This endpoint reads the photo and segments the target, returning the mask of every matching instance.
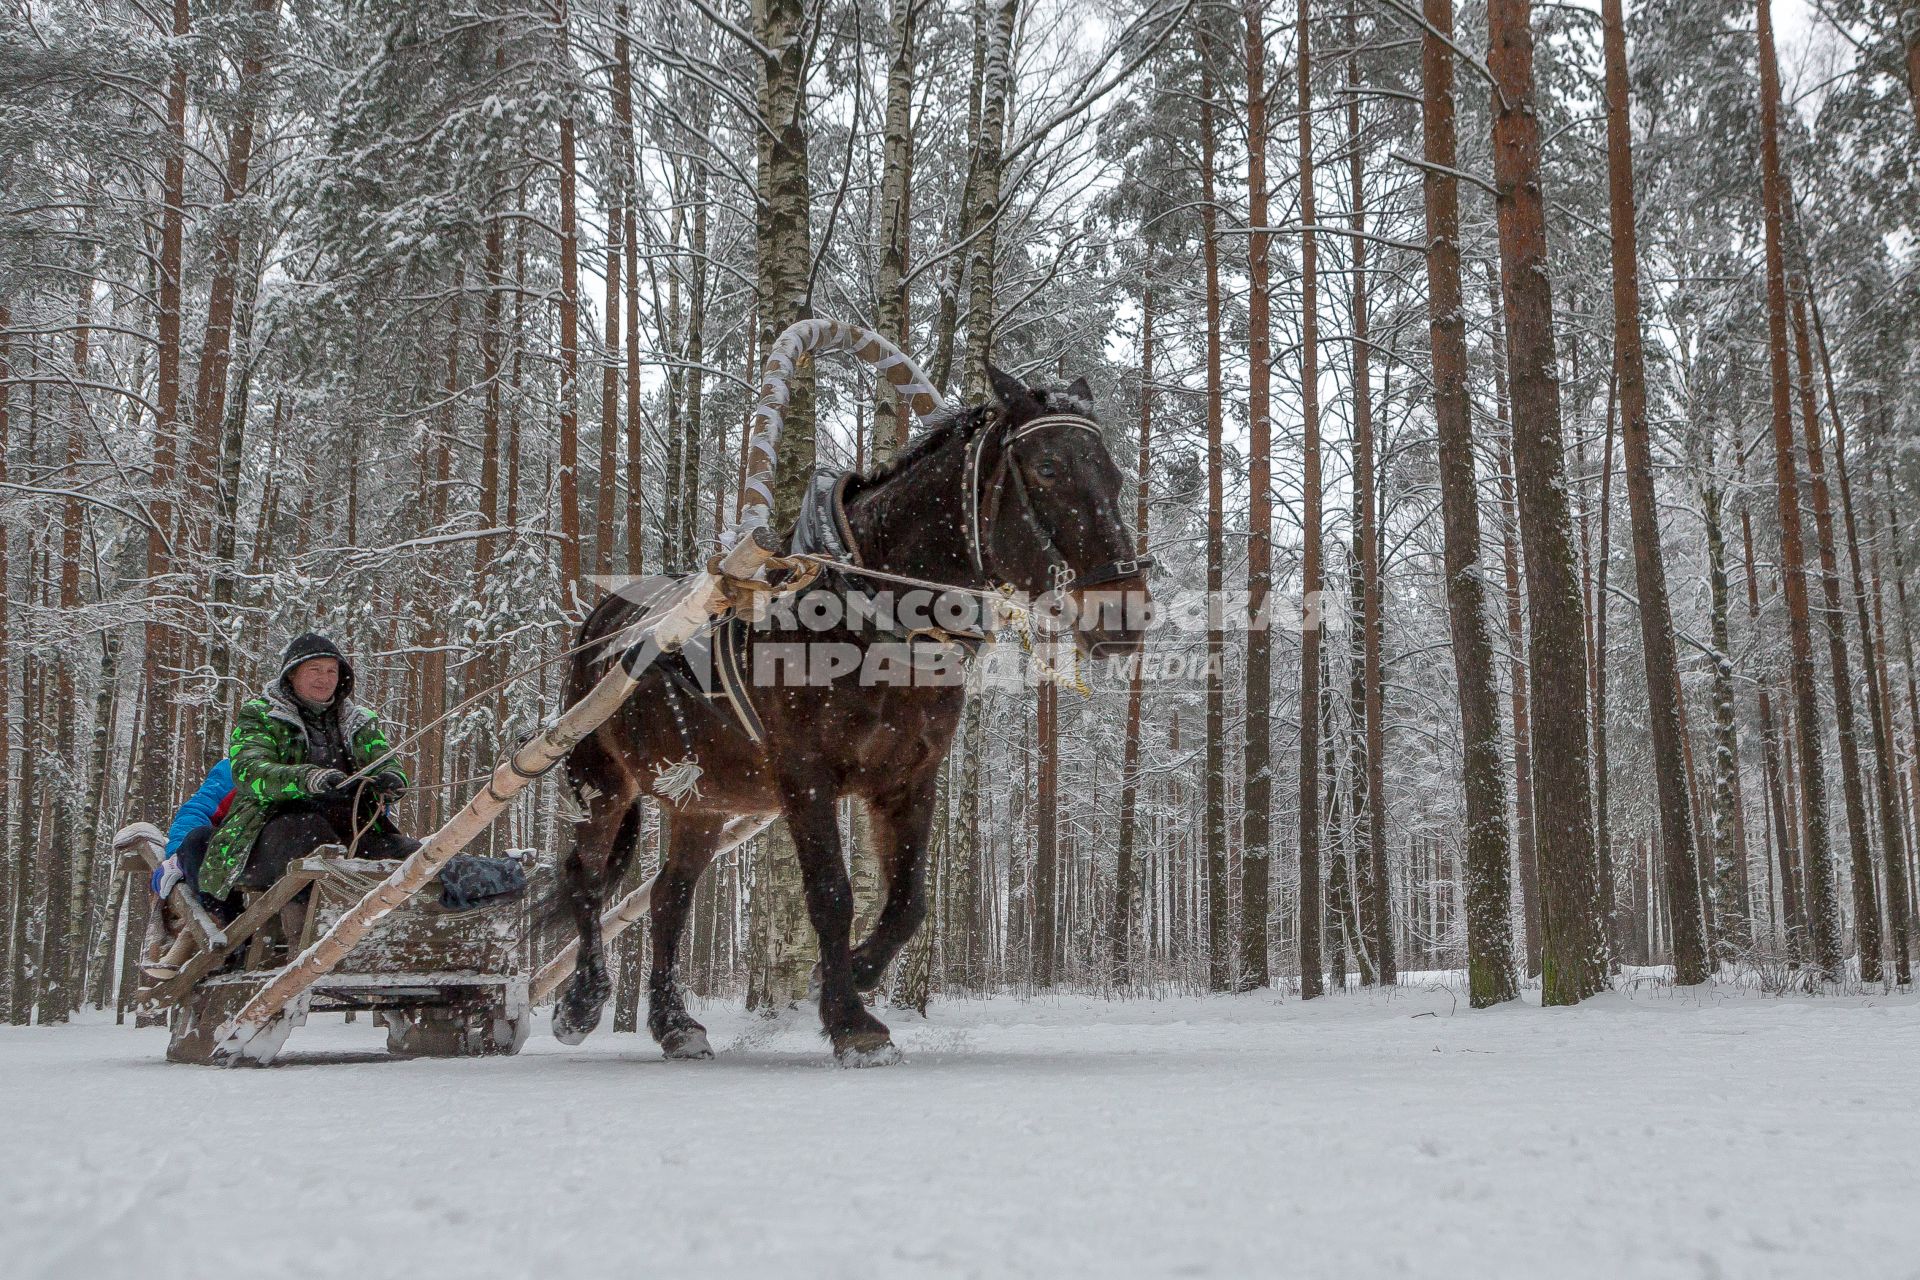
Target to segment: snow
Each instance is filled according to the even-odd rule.
[[[1271,993],[1210,999],[953,1001],[934,1005],[931,1019],[884,1010],[908,1061],[881,1071],[835,1069],[809,1012],[767,1021],[729,1005],[699,1008],[719,1054],[714,1061],[664,1063],[647,1037],[601,1032],[569,1050],[540,1026],[518,1059],[392,1061],[371,1024],[315,1018],[273,1069],[225,1071],[164,1064],[164,1033],[86,1021],[63,1029],[0,1029],[0,1271],[21,1277],[684,1275],[877,1276],[1279,1275],[1702,1276],[1913,1275],[1919,1253],[1920,1110],[1913,1105],[1913,1064],[1920,1059],[1920,1005],[1910,996],[1773,997],[1721,988],[1697,994],[1644,983],[1573,1009],[1475,1011],[1439,984],[1303,1003]]]

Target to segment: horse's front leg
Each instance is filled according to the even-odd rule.
[[[841,854],[834,788],[815,775],[782,779],[783,811],[796,847],[809,915],[819,941],[821,986],[819,1004],[822,1023],[842,1066],[882,1065],[899,1060],[887,1029],[864,1007],[853,979],[851,961],[852,887]]]
[[[606,966],[600,918],[611,889],[630,860],[637,840],[640,812],[636,804],[607,794],[595,798],[588,818],[576,826],[574,845],[561,863],[562,892],[579,936],[575,971],[557,999],[552,1020],[553,1033],[563,1044],[578,1044],[597,1027],[612,985]]]
[[[926,913],[925,864],[935,810],[938,760],[899,787],[873,796],[869,802],[873,834],[886,894],[871,934],[852,951],[852,970],[856,988],[864,992],[877,988],[890,965],[921,925]]]

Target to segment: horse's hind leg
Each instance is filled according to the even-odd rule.
[[[701,815],[667,815],[667,852],[651,897],[652,966],[650,971],[648,1030],[668,1058],[711,1058],[712,1052],[705,1030],[687,1011],[677,980],[677,958],[695,886],[714,855],[723,821]]]
[[[564,896],[580,938],[576,970],[556,1001],[552,1022],[554,1035],[565,1044],[578,1044],[596,1028],[611,990],[599,920],[611,891],[619,881],[631,859],[638,840],[640,809],[636,799],[605,795],[595,797],[587,819],[576,826],[574,846],[560,864]]]

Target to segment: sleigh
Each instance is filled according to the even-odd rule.
[[[255,1062],[268,1062],[311,1012],[368,1012],[385,1027],[388,1050],[396,1055],[450,1057],[517,1053],[530,1028],[529,979],[522,960],[526,913],[522,901],[512,900],[456,911],[442,907],[435,893],[412,894],[364,933],[329,972],[276,1012],[260,1034]],[[273,887],[253,894],[238,917],[222,928],[206,914],[187,885],[176,885],[170,898],[196,936],[199,948],[178,973],[141,989],[141,1003],[167,1014],[170,1028],[169,1061],[214,1064],[222,1030],[275,975],[287,957],[297,956],[389,878],[398,863],[348,858],[341,846],[326,846],[293,863]],[[138,823],[119,831],[115,844],[124,873],[146,879],[164,856],[164,835],[152,824]],[[293,913],[282,910],[306,894]]]

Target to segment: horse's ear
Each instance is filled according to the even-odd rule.
[[[1022,380],[1003,371],[989,361],[987,368],[989,384],[995,399],[1002,409],[1012,410],[1021,400],[1031,400],[1031,393]]]
[[[1066,389],[1066,394],[1085,406],[1091,406],[1093,398],[1090,386],[1084,376],[1079,376]]]

